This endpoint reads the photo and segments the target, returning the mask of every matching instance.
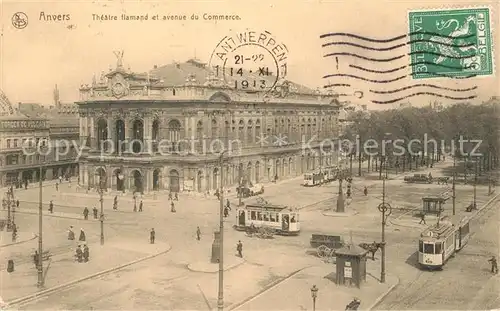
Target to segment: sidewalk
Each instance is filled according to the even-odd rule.
[[[344,310],[346,305],[355,297],[361,300],[361,304],[360,309],[367,310],[371,308],[390,292],[400,282],[396,276],[387,275],[386,283],[382,284],[371,275],[367,275],[366,282],[362,284],[360,289],[353,287],[347,287],[335,284],[335,265],[329,264],[322,264],[317,266],[307,268],[254,297],[240,305],[233,308],[229,307],[230,310],[308,310],[312,307],[311,288],[314,284],[318,289],[316,304],[316,310]]]
[[[98,243],[92,243],[88,244],[90,251],[90,260],[86,263],[79,263],[74,259],[75,249],[77,246],[77,242],[66,252],[54,255],[48,261],[44,261],[45,279],[45,290],[59,286],[71,281],[77,280],[89,276],[97,276],[103,271],[116,268],[142,258],[147,258],[156,254],[168,251],[170,246],[164,243],[150,244],[146,241],[138,241],[120,240],[117,239],[108,241],[103,247]],[[9,273],[5,270],[0,271],[0,278],[1,282],[0,291],[0,295],[4,301],[11,302],[14,300],[39,292],[39,290],[36,285],[37,281],[37,272],[32,262],[15,265],[15,272]]]

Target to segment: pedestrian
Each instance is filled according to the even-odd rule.
[[[33,261],[35,265],[35,268],[38,268],[39,260],[39,255],[37,250],[35,250],[33,257]]]
[[[227,198],[226,203],[226,209],[227,207],[230,211],[231,209],[230,202]]]
[[[85,207],[83,212],[84,218],[84,220],[88,220],[88,217],[89,211],[87,207]]]
[[[426,213],[422,213],[421,216],[421,218],[419,224],[420,224],[424,223],[422,224],[426,225],[425,214]]]
[[[83,262],[82,261],[83,256],[83,252],[80,245],[78,245],[78,247],[76,249],[76,258],[79,263]]]
[[[237,248],[238,256],[242,258],[243,257],[242,254],[243,246],[241,241],[240,239],[237,245]]]
[[[59,178],[59,184],[62,184],[62,175],[60,175]]]
[[[59,185],[56,181],[55,186],[57,192],[59,189]]]
[[[175,194],[174,200],[178,201],[179,200],[178,195],[178,194],[176,191]]]
[[[16,201],[16,208],[19,208],[20,203],[18,199]]]
[[[75,235],[73,230],[73,226],[70,226],[69,230],[68,228],[68,240],[73,240],[75,239]]]
[[[139,212],[142,212],[143,210],[143,201],[141,200],[139,204]]]
[[[52,200],[51,199],[49,206],[49,212],[52,213],[53,213],[53,211],[54,205]]]
[[[86,236],[83,228],[81,228],[79,237],[79,241],[86,241]]]
[[[137,206],[136,201],[134,196],[134,203],[133,212],[137,212]]]
[[[155,242],[155,230],[153,227],[150,232],[150,244],[154,244]]]
[[[118,199],[116,195],[114,198],[113,209],[116,210],[118,209],[117,203],[118,205]]]
[[[364,188],[364,195],[367,196],[368,192],[366,185]]]
[[[496,274],[498,273],[497,261],[495,257],[496,256],[492,256],[492,258],[487,261],[491,262],[491,273]]]
[[[200,241],[201,239],[201,231],[199,226],[198,225],[196,233],[197,237],[197,240]]]
[[[224,217],[226,217],[227,218],[229,214],[229,210],[227,206],[224,208]]]
[[[83,252],[84,262],[88,262],[89,260],[89,248],[85,243],[84,245]]]
[[[12,233],[12,242],[15,243],[17,239],[17,228],[16,224],[12,224],[13,228]]]
[[[98,217],[98,211],[96,207],[94,205],[93,210],[93,215],[94,219],[97,219]]]
[[[175,206],[173,200],[171,203],[171,212],[174,212],[172,213],[176,212]]]
[[[28,181],[26,178],[25,183],[25,190],[27,190],[28,185]]]
[[[168,200],[172,200],[173,199],[172,194],[172,192],[169,192],[168,196]]]

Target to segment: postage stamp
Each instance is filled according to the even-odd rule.
[[[446,77],[484,76],[493,74],[492,41],[489,8],[474,8],[472,9],[458,9],[423,11],[413,11],[409,13],[409,22],[412,75],[414,79]]]
[[[266,31],[261,32],[249,30],[235,33],[223,38],[217,45],[210,58],[209,65],[213,68],[216,78],[223,78],[227,85],[236,89],[240,89],[258,92],[258,91],[265,92],[273,90],[277,83],[287,75],[288,47],[284,44],[279,42],[270,32]]]

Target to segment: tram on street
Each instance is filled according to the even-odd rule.
[[[245,207],[236,209],[236,223],[233,227],[239,231],[247,231],[251,228],[265,228],[272,231],[274,234],[285,235],[298,235],[300,231],[299,213],[298,211],[287,206],[270,204],[262,200],[262,201],[255,204],[247,204]]]
[[[311,173],[305,173],[304,176],[304,181],[302,185],[306,187],[318,186],[319,185],[323,184],[325,181],[325,174],[322,172],[315,172]]]
[[[453,224],[448,218],[444,217],[440,222],[431,226],[422,232],[419,239],[418,256],[418,262],[421,267],[425,269],[442,269],[442,268],[450,257],[461,249],[468,243],[470,236],[470,219],[461,220],[457,225]]]

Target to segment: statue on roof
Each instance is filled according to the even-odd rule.
[[[117,58],[117,68],[119,68],[123,67],[123,59],[124,51],[122,50],[120,51],[115,51],[113,52]]]

